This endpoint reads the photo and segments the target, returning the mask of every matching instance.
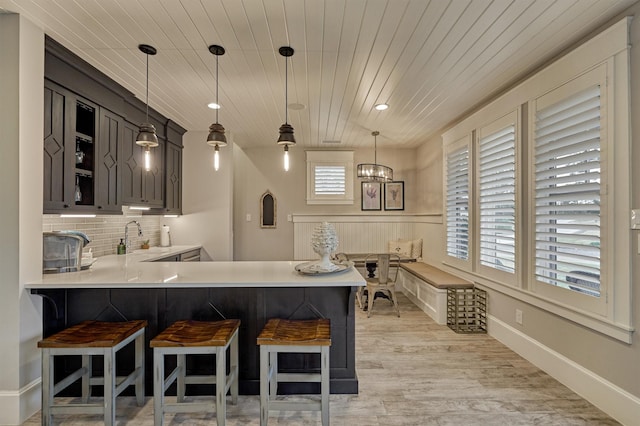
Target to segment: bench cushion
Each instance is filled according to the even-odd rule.
[[[431,265],[421,262],[414,262],[412,263],[402,263],[401,268],[410,272],[427,283],[439,289],[454,288],[473,288],[473,283],[449,273],[441,270]]]

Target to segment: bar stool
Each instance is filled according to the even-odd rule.
[[[232,404],[237,404],[238,392],[238,332],[240,320],[231,319],[211,322],[186,320],[177,321],[149,342],[154,351],[154,425],[163,426],[165,413],[175,413],[209,411],[216,411],[217,424],[221,426],[225,424],[226,416],[226,393],[230,390]],[[186,375],[186,354],[215,354],[216,375]],[[195,403],[185,401],[186,384],[216,384],[216,403],[208,402]],[[165,380],[164,355],[177,355],[177,366]],[[165,403],[165,392],[174,381],[177,381],[177,403]],[[226,375],[226,351],[230,347],[230,373]]]
[[[257,339],[257,343],[260,347],[260,396],[261,426],[267,426],[269,411],[274,410],[303,411],[321,411],[322,425],[329,426],[329,378],[330,366],[329,351],[331,344],[330,319],[300,320],[270,319],[261,332]],[[278,382],[321,382],[321,398],[320,402],[315,401],[301,402],[275,401]],[[278,373],[278,353],[318,353],[321,357],[321,366],[320,373]]]
[[[54,414],[103,414],[105,426],[115,426],[115,399],[127,387],[134,384],[137,403],[141,407],[144,403],[144,336],[147,320],[136,320],[124,322],[85,321],[46,338],[38,342],[38,347],[42,349],[42,425],[52,425]],[[58,382],[54,382],[54,357],[61,355],[82,355],[82,367]],[[116,353],[122,348],[135,340],[135,369],[128,376],[116,377]],[[53,404],[55,395],[76,381],[82,379],[82,404],[72,403],[60,405]],[[104,359],[104,377],[92,377],[92,356],[102,355]],[[91,393],[91,386],[101,384],[104,388],[104,403],[88,404]]]

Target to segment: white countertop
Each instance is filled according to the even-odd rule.
[[[173,246],[167,248],[156,247],[146,250],[138,250],[126,255],[111,255],[99,257],[90,269],[84,271],[54,274],[44,274],[41,279],[26,284],[25,288],[36,289],[84,288],[159,288],[192,287],[303,287],[317,286],[326,287],[365,286],[365,280],[354,267],[339,273],[309,276],[299,274],[293,268],[302,261],[249,261],[175,262],[152,262],[155,260],[200,248],[200,246]]]

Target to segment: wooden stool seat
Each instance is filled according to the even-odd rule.
[[[148,326],[146,320],[133,320],[135,321],[121,322],[85,321],[46,338],[38,342],[38,348],[56,348],[113,347],[120,343],[138,331]]]
[[[147,320],[136,320],[123,322],[85,321],[46,338],[38,342],[38,347],[42,349],[42,425],[53,425],[53,414],[74,414],[79,413],[103,415],[105,425],[111,426],[115,425],[115,401],[117,396],[129,386],[135,385],[136,400],[139,406],[144,405],[144,336]],[[135,340],[135,369],[128,376],[116,377],[116,352]],[[80,368],[56,383],[54,379],[54,356],[75,355],[82,357],[82,363]],[[82,379],[82,403],[54,404],[55,395],[79,379]],[[90,405],[91,385],[102,385],[104,390],[104,402]],[[92,356],[103,356],[103,377],[92,377]]]
[[[300,320],[270,319],[257,338],[257,345],[288,345],[292,344],[301,345],[312,345],[331,346],[330,319]]]
[[[226,394],[230,391],[232,404],[237,404],[239,371],[238,356],[238,332],[241,320],[228,319],[217,321],[204,321],[180,320],[175,322],[149,342],[154,351],[154,426],[164,425],[164,413],[186,413],[202,411],[216,411],[217,425],[224,426],[226,419]],[[186,355],[203,354],[215,355],[215,375],[186,375]],[[185,402],[186,384],[215,384],[215,402]],[[177,403],[165,403],[165,392],[173,382],[177,382]],[[164,360],[166,355],[175,355],[177,360],[175,369],[165,378]],[[227,375],[227,349],[229,349],[230,367]]]
[[[260,347],[260,396],[261,426],[267,426],[269,411],[273,410],[306,411],[321,411],[322,426],[329,426],[329,374],[330,370],[329,351],[331,344],[331,328],[329,319],[300,320],[270,319],[257,338],[257,343]],[[276,400],[278,382],[320,382],[320,401],[292,402]],[[278,353],[315,353],[320,354],[320,373],[311,372],[293,373],[278,373]]]
[[[212,322],[187,320],[182,320],[174,323],[153,339],[150,343],[150,347],[190,347],[213,346],[223,346],[227,345],[240,325],[240,320],[225,320]]]

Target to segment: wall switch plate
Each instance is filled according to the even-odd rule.
[[[516,309],[515,312],[515,320],[517,324],[522,325],[523,323],[523,313],[520,309]]]
[[[246,214],[246,221],[249,222],[251,221],[251,214]]]
[[[287,221],[292,222],[292,216],[293,215],[289,214],[287,216]]]

